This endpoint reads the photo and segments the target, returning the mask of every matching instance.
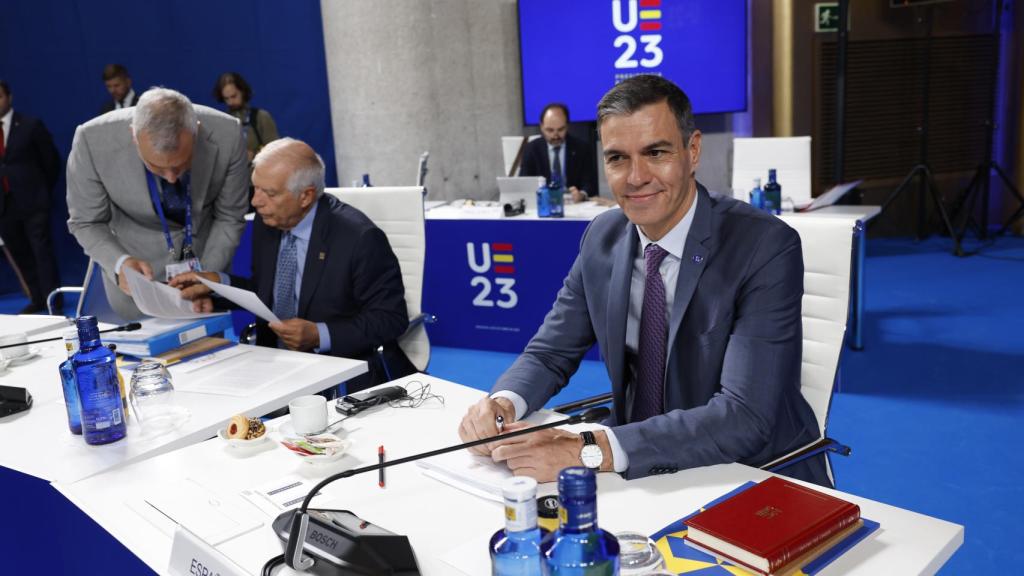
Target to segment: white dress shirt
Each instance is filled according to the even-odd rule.
[[[6,151],[13,120],[13,107],[8,110],[8,112],[2,117],[0,117],[0,124],[2,124],[3,130],[4,147]]]

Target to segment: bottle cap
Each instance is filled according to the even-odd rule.
[[[561,498],[567,498],[593,496],[596,492],[596,476],[592,470],[584,466],[564,468],[559,474],[558,481],[558,490]]]
[[[761,178],[759,177],[753,179],[755,188],[760,188],[761,186]]]
[[[544,518],[557,519],[560,505],[557,496],[551,495],[539,497],[537,501],[538,516]]]
[[[516,502],[532,501],[536,497],[537,484],[536,480],[532,478],[523,476],[515,476],[506,480],[502,484],[502,492],[505,500]]]

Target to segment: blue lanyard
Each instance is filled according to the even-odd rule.
[[[175,254],[173,240],[163,210],[156,176],[147,169],[145,169],[151,200],[160,219],[170,257],[174,260]],[[182,258],[187,259],[193,257],[192,250],[192,229],[191,206],[191,185],[190,180],[185,186],[185,200],[186,204],[185,233],[182,249]]]

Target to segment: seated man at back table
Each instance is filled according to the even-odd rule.
[[[495,384],[490,395],[469,409],[458,430],[465,442],[498,434],[497,417],[501,415],[507,432],[527,425],[516,421],[541,407],[566,385],[590,346],[598,343],[612,384],[613,410],[605,429],[581,435],[552,429],[476,447],[516,473],[551,482],[564,467],[584,465],[601,472],[618,472],[628,479],[735,461],[758,467],[819,437],[815,415],[800,393],[803,273],[800,236],[779,219],[726,196],[710,193],[694,179],[701,153],[701,133],[695,126],[689,99],[679,87],[658,76],[644,75],[627,79],[610,90],[597,106],[606,177],[621,210],[611,210],[595,218],[584,235],[579,253],[549,314],[523,353]],[[823,455],[789,466],[786,474],[830,487]]]
[[[541,114],[540,127],[543,138],[538,138],[528,143],[524,153],[520,172],[520,176],[544,176],[549,183],[557,177],[574,201],[582,201],[599,193],[596,178],[596,162],[592,146],[568,133],[569,111],[565,104],[554,103],[546,106]]]
[[[324,165],[319,155],[304,142],[287,138],[268,143],[254,159],[253,183],[255,192],[252,203],[256,211],[252,239],[252,279],[209,272],[183,274],[173,278],[169,284],[182,289],[182,297],[191,300],[196,311],[210,311],[214,308],[210,290],[196,280],[196,276],[251,290],[282,320],[279,324],[257,320],[257,344],[367,360],[370,372],[347,382],[349,393],[417,371],[395,342],[409,326],[400,266],[384,233],[361,212],[324,192]],[[383,345],[387,370],[380,363],[374,352]]]

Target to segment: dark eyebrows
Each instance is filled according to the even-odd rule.
[[[648,145],[643,148],[643,152],[649,152],[656,149],[672,148],[672,143],[667,140],[662,140]]]

